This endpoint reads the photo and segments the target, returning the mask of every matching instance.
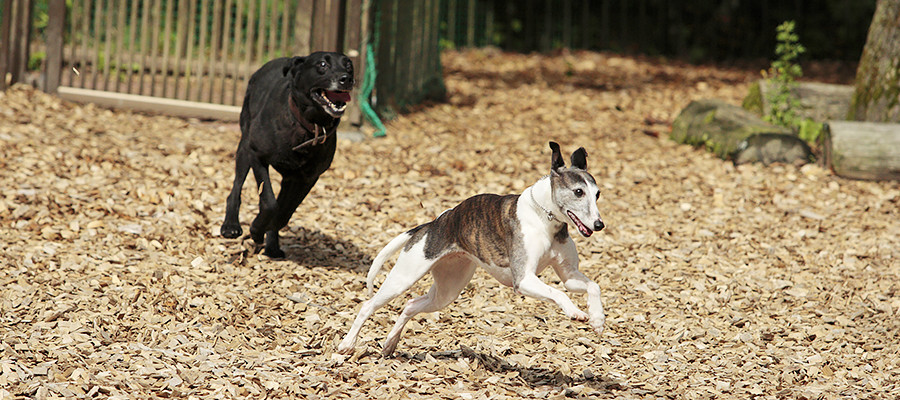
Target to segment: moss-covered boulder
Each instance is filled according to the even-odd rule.
[[[675,142],[704,147],[722,159],[731,160],[737,163],[760,162],[767,164],[775,162],[794,163],[805,163],[812,160],[812,154],[809,146],[788,129],[770,124],[751,112],[737,106],[714,99],[692,101],[673,122],[671,137]]]

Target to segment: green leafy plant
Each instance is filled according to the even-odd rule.
[[[771,106],[768,114],[764,116],[765,120],[774,124],[789,128],[797,132],[799,137],[807,142],[814,143],[822,130],[822,124],[807,118],[803,118],[798,114],[802,106],[794,91],[798,85],[797,81],[802,75],[802,69],[797,60],[807,49],[799,42],[799,37],[795,32],[795,21],[785,21],[776,28],[776,39],[777,43],[775,51],[777,58],[772,62],[769,70],[763,72],[764,77],[769,81],[773,88],[767,99]]]
[[[797,110],[801,107],[800,102],[793,92],[797,85],[797,79],[802,76],[802,68],[797,62],[797,58],[805,51],[805,47],[799,43],[799,37],[794,31],[795,21],[786,21],[777,27],[777,43],[775,51],[777,59],[772,62],[769,71],[764,74],[775,90],[768,96],[771,107],[769,114],[765,116],[766,120],[775,124],[791,128],[798,127],[800,118]]]

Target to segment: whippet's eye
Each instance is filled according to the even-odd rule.
[[[599,190],[596,194],[596,199],[599,200],[600,195]]]
[[[573,191],[574,193],[577,197],[581,197],[584,196],[584,192],[582,189],[578,188]]]

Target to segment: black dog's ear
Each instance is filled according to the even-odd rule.
[[[556,172],[560,168],[565,166],[563,158],[562,158],[559,145],[555,142],[551,141],[549,145],[552,151],[551,160],[551,171]]]
[[[573,167],[582,170],[586,170],[586,159],[587,155],[586,151],[583,147],[579,147],[571,156],[571,162]]]
[[[288,64],[284,66],[283,71],[284,76],[287,76],[289,72],[290,72],[295,68],[302,64],[305,60],[305,57],[301,57],[297,56],[299,57],[293,57]]]

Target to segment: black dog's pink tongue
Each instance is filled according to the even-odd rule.
[[[351,101],[351,97],[349,92],[335,91],[324,91],[328,99],[333,102],[339,102],[346,103]]]

